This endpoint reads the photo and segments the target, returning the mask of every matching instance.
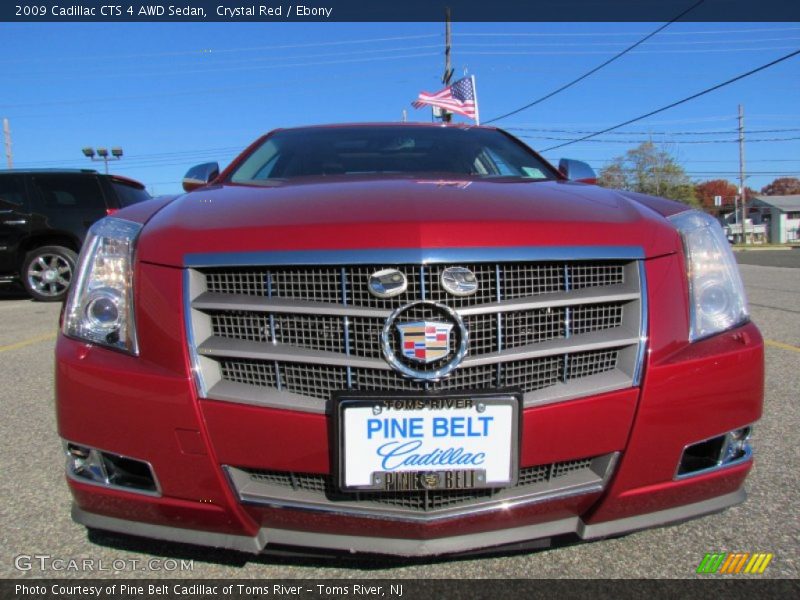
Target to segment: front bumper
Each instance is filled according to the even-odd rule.
[[[306,547],[349,552],[421,557],[470,552],[487,548],[501,548],[515,544],[524,544],[525,548],[548,547],[550,537],[577,533],[582,539],[589,540],[677,522],[717,512],[744,502],[746,494],[742,488],[734,492],[696,503],[595,525],[588,525],[578,516],[537,524],[485,532],[428,539],[396,538],[333,534],[263,527],[253,536],[233,535],[131,521],[87,512],[75,504],[72,510],[73,520],[87,527],[175,542],[208,546],[251,553],[260,553],[269,545]]]
[[[577,479],[535,483],[520,491],[521,498],[491,497],[489,503],[414,515],[394,509],[365,511],[320,496],[299,498],[286,488],[281,494],[237,482],[228,474],[253,471],[323,478],[332,472],[332,420],[324,414],[205,399],[197,392],[183,319],[164,319],[175,312],[175,298],[182,298],[181,270],[145,265],[137,273],[137,327],[142,354],[136,358],[59,336],[56,350],[56,405],[60,436],[70,442],[150,463],[158,481],[158,495],[126,491],[67,478],[75,502],[74,519],[86,526],[143,536],[257,553],[272,545],[308,546],[336,550],[422,556],[512,545],[543,544],[553,536],[573,533],[587,540],[682,520],[723,509],[744,500],[743,484],[751,465],[750,459],[677,479],[676,469],[686,446],[750,425],[760,418],[763,399],[763,341],[756,326],[749,324],[689,345],[687,315],[677,298],[685,298],[685,275],[679,261],[668,257],[647,260],[648,340],[640,386],[525,408],[522,413],[518,466],[522,469],[594,461]],[[613,467],[605,471],[597,465],[613,456]]]
[[[169,350],[180,345],[161,344],[157,360],[129,357],[60,337],[57,346],[57,406],[60,435],[67,440],[150,462],[159,480],[161,495],[151,496],[68,480],[75,501],[74,520],[90,527],[155,538],[253,552],[274,544],[387,554],[423,556],[521,544],[571,533],[588,540],[683,520],[721,510],[745,500],[743,484],[751,465],[749,461],[676,480],[675,469],[685,446],[757,421],[761,413],[763,390],[763,343],[756,327],[750,324],[689,346],[653,348],[642,386],[524,410],[520,463],[523,467],[609,454],[617,455],[615,467],[600,487],[578,493],[537,497],[519,504],[498,503],[485,511],[463,511],[447,518],[407,520],[379,514],[367,515],[269,502],[243,502],[223,466],[325,474],[330,472],[329,428],[326,416],[197,399],[192,381],[181,367],[189,359]],[[154,295],[152,310],[159,312],[159,296]]]

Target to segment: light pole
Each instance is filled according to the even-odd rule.
[[[123,155],[123,151],[121,147],[111,147],[111,157],[109,157],[109,153],[107,149],[103,147],[98,147],[96,152],[97,156],[95,158],[95,150],[91,147],[86,147],[82,149],[83,155],[91,160],[97,162],[101,161],[105,163],[105,173],[108,174],[108,160],[120,160]]]

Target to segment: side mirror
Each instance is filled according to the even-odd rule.
[[[192,191],[206,185],[218,177],[220,172],[219,166],[217,162],[210,162],[194,166],[185,175],[182,182],[183,189],[188,192]]]
[[[597,184],[597,176],[595,172],[587,163],[572,159],[563,158],[559,162],[559,170],[568,180],[590,184]]]

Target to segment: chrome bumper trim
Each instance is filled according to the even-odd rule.
[[[249,504],[300,510],[345,516],[361,517],[393,521],[418,522],[431,522],[517,508],[532,504],[603,492],[614,469],[620,453],[611,453],[594,459],[590,468],[591,478],[581,473],[567,475],[545,482],[537,483],[518,488],[508,488],[495,496],[468,502],[451,507],[427,511],[412,511],[370,502],[366,497],[359,501],[329,501],[324,492],[297,490],[254,481],[248,472],[228,465],[223,467],[233,490],[241,502]]]
[[[321,548],[358,553],[365,553],[412,557],[424,557],[478,550],[533,540],[538,540],[542,547],[548,547],[550,537],[571,533],[575,531],[579,521],[578,516],[560,520],[513,528],[470,534],[430,539],[387,538],[328,534],[274,529],[266,529],[268,543]]]
[[[87,512],[73,504],[71,515],[74,522],[88,527],[130,535],[176,542],[227,549],[256,554],[260,553],[265,548],[267,531],[263,529],[254,537],[218,533],[137,522],[110,517]]]
[[[586,524],[582,520],[577,532],[582,539],[595,539],[635,531],[652,527],[678,523],[686,520],[721,511],[727,508],[743,503],[747,497],[745,489],[741,488],[735,492],[707,500],[651,513],[595,524]]]
[[[267,528],[261,528],[255,537],[224,534],[142,523],[98,515],[84,511],[73,504],[72,517],[74,521],[85,526],[130,535],[147,537],[174,542],[221,548],[259,555],[271,544],[389,555],[422,557],[484,549],[537,540],[544,546],[549,543],[549,538],[559,535],[577,533],[582,539],[594,539],[660,525],[665,525],[716,512],[743,502],[747,496],[743,488],[734,493],[697,503],[657,512],[598,524],[586,524],[578,517],[525,526],[464,535],[425,539],[389,538],[341,535]]]

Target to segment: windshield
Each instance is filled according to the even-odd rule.
[[[536,180],[556,179],[552,169],[534,154],[497,130],[436,127],[392,126],[365,126],[297,129],[276,132],[255,149],[232,174],[229,180],[235,183],[254,183],[312,176],[390,174],[420,175],[439,174],[485,178],[508,177]]]

